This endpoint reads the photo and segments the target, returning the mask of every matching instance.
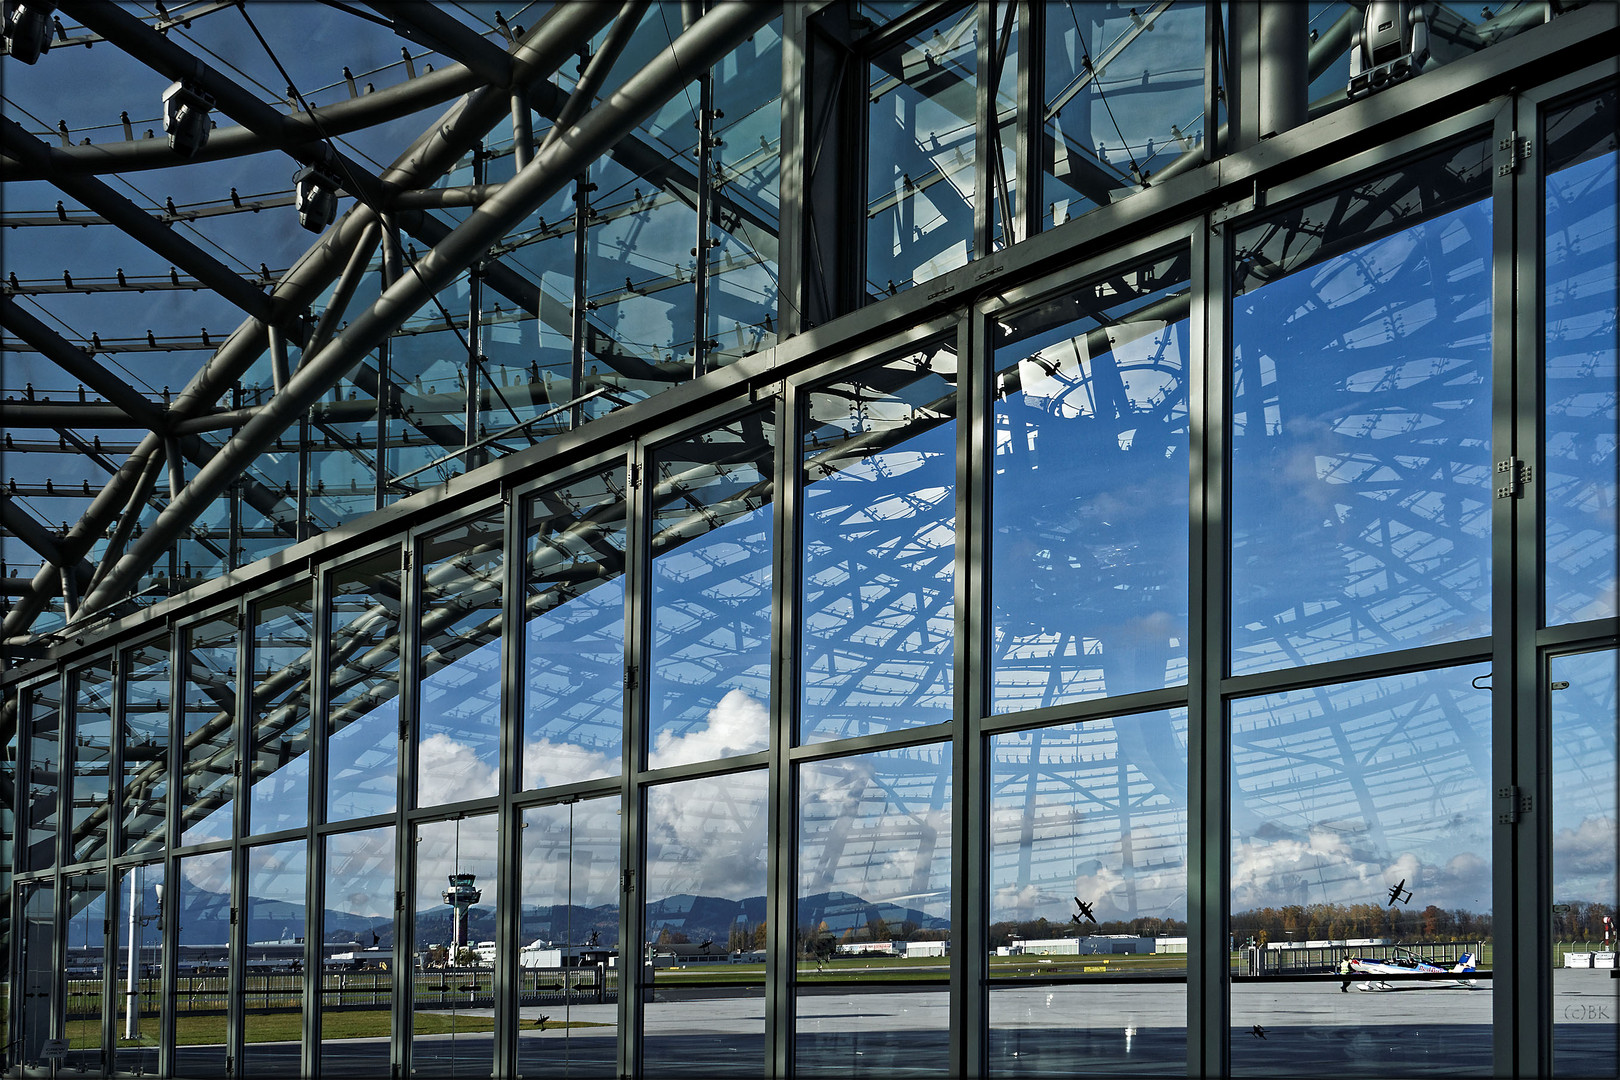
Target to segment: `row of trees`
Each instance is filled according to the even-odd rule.
[[[1317,904],[1259,908],[1231,914],[1231,932],[1240,945],[1250,938],[1262,943],[1275,942],[1385,937],[1404,939],[1475,941],[1491,937],[1491,915],[1460,908],[1447,910],[1432,904],[1420,909],[1394,904],[1359,903],[1355,904]]]

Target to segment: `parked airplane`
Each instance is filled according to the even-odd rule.
[[[1449,969],[1429,962],[1408,953],[1397,958],[1376,960],[1356,957],[1349,958],[1352,971],[1370,975],[1454,974],[1461,975],[1475,970],[1473,953],[1464,953],[1458,963]],[[1412,990],[1430,988],[1474,988],[1477,980],[1460,978],[1453,980],[1416,980],[1397,984],[1384,980],[1358,984],[1358,990],[1365,992],[1384,992],[1396,990]]]

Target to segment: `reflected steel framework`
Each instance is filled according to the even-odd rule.
[[[274,1073],[535,1068],[520,956],[558,939],[616,949],[614,1037],[581,1058],[582,1075],[677,1070],[684,1051],[656,1025],[683,988],[671,975],[682,926],[726,925],[766,966],[717,983],[763,999],[763,1017],[712,1010],[746,1037],[743,1074],[824,1071],[860,1037],[812,1023],[842,982],[830,952],[904,923],[914,942],[950,940],[935,969],[884,990],[944,1019],[917,1028],[910,1067],[947,1076],[1012,1072],[989,990],[991,925],[1071,910],[1069,890],[1097,889],[1100,917],[1184,921],[1190,950],[1171,980],[1186,1029],[1136,1059],[1210,1076],[1232,1068],[1231,915],[1255,890],[1234,878],[1234,847],[1310,843],[1326,822],[1349,839],[1290,887],[1338,904],[1439,820],[1473,839],[1495,937],[1487,1059],[1497,1071],[1547,1072],[1553,1049],[1548,669],[1557,657],[1614,647],[1613,355],[1579,302],[1613,278],[1613,226],[1568,227],[1597,263],[1561,262],[1557,335],[1542,320],[1544,187],[1553,170],[1612,167],[1616,13],[1607,5],[1504,5],[1477,22],[1436,6],[1436,62],[1415,79],[1355,103],[1317,89],[1351,46],[1354,4],[1283,18],[1265,5],[1096,5],[1076,59],[1052,52],[1058,6],[1031,3],[563,5],[485,36],[431,3],[337,9],[453,61],[380,91],[284,113],[184,49],[169,17],[73,1],[56,45],[105,44],[211,97],[225,117],[193,165],[273,151],[328,173],[357,204],[284,274],[244,278],[172,227],[218,210],[271,211],[298,197],[230,195],[152,214],[96,177],[175,164],[164,139],[53,146],[12,118],[3,123],[8,184],[48,178],[76,207],[4,225],[112,224],[174,268],[143,286],[205,289],[246,317],[170,401],[136,390],[100,362],[137,338],[77,341],[40,319],[44,279],[12,283],[1,310],[11,352],[37,353],[105,401],[7,400],[7,431],[55,433],[110,477],[57,535],[12,491],[4,525],[40,559],[6,615],[8,1065],[42,1068],[47,1037],[89,1069]],[[387,958],[389,1038],[352,1062],[318,1038],[340,1014],[320,975],[338,930]],[[478,945],[492,950],[446,1011],[493,1007],[487,1042],[440,1043],[423,1027],[416,959],[435,941]],[[166,994],[145,1041],[116,1041],[126,1014],[76,1004],[74,957],[100,955],[98,999],[128,1008],[115,959],[152,922]],[[338,151],[334,140],[464,95],[385,169]],[[217,949],[223,1034],[206,1041],[176,1015],[208,992],[180,979]],[[1556,456],[1593,558],[1567,556],[1538,481]],[[1202,28],[1198,71],[1117,72],[1191,25]],[[1143,98],[1201,87],[1201,111],[1154,144]],[[1566,440],[1544,445],[1542,356],[1574,387]],[[437,906],[446,874],[474,873],[486,900],[450,930]],[[248,987],[302,1019],[303,1042],[274,1048]],[[765,55],[782,70],[781,93],[751,99],[735,65]],[[273,945],[302,966],[274,1000],[260,982]],[[905,1039],[867,1044],[873,1073],[905,1060]],[[131,288],[124,280],[63,279],[70,296]],[[1422,681],[1463,671],[1480,697]],[[131,875],[142,866],[171,885],[166,902]],[[652,298],[670,331],[644,329]]]

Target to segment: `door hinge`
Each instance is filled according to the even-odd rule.
[[[1533,477],[1532,466],[1515,457],[1510,457],[1497,463],[1495,469],[1499,479],[1503,481],[1495,490],[1496,499],[1521,498],[1523,486],[1531,482]]]
[[[632,489],[639,489],[641,481],[641,464],[638,462],[632,462],[629,467],[628,480],[628,486]]]
[[[229,923],[233,926],[238,924],[239,908],[233,906],[230,910]]]
[[[394,894],[394,910],[397,912],[403,912],[405,908],[405,895],[403,890],[396,890]]]
[[[1501,824],[1516,824],[1524,814],[1530,813],[1532,809],[1532,796],[1521,793],[1517,786],[1498,787],[1496,794],[1498,807],[1497,822]]]
[[[621,891],[626,894],[634,893],[634,887],[635,871],[632,869],[625,869],[621,871]]]
[[[625,690],[632,690],[637,687],[639,679],[639,674],[637,665],[627,665],[624,671],[623,680],[623,686]]]
[[[1515,131],[1509,135],[1499,140],[1497,150],[1497,176],[1513,175],[1517,170],[1519,163],[1530,158],[1533,144],[1531,139],[1519,137]]]

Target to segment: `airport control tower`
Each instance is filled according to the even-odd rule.
[[[468,914],[470,907],[478,903],[481,898],[481,890],[475,887],[476,875],[471,873],[459,873],[447,876],[450,884],[443,894],[444,901],[453,908],[454,915],[451,954],[452,960],[468,942]]]

